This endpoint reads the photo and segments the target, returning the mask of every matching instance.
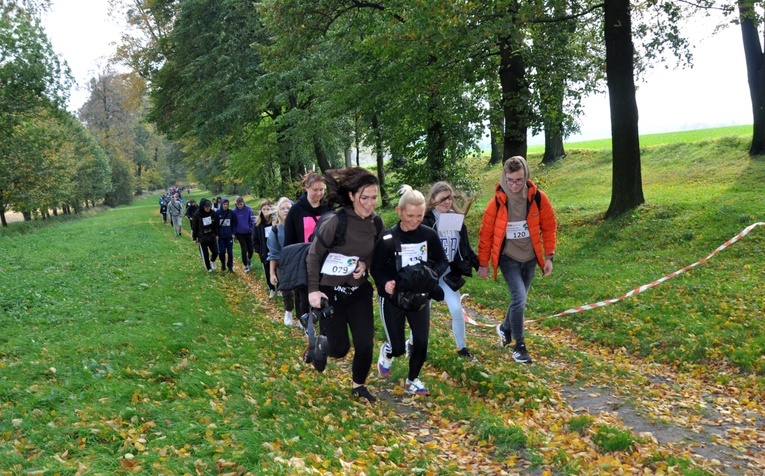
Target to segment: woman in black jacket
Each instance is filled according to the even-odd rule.
[[[260,211],[253,229],[252,238],[254,252],[258,255],[263,267],[266,283],[270,290],[269,298],[275,296],[275,287],[271,282],[271,273],[268,258],[269,250],[267,240],[272,230],[272,207],[273,203],[269,200],[264,200],[260,206]]]
[[[199,247],[201,256],[208,272],[212,272],[216,268],[215,261],[218,256],[217,242],[218,228],[218,221],[212,208],[212,204],[210,200],[203,198],[200,203],[200,207],[195,214],[192,221],[192,238]]]
[[[438,234],[446,256],[450,263],[450,267],[439,277],[439,285],[444,293],[444,300],[449,310],[452,320],[452,329],[457,348],[458,355],[469,360],[476,360],[466,346],[466,327],[459,289],[465,282],[463,276],[472,276],[472,269],[478,269],[478,257],[470,245],[467,228],[464,223],[464,218],[473,200],[468,200],[464,210],[456,203],[454,190],[448,183],[443,181],[433,184],[428,195],[427,204],[427,211],[423,221],[423,225],[433,228]]]
[[[404,184],[399,204],[396,209],[401,219],[398,224],[386,231],[376,248],[371,271],[378,290],[381,318],[387,337],[380,350],[378,362],[378,371],[381,377],[389,377],[394,357],[404,355],[406,351],[405,324],[409,323],[412,339],[408,376],[404,385],[404,392],[416,395],[428,395],[429,391],[418,377],[427,357],[430,322],[429,298],[444,299],[437,279],[449,266],[437,233],[432,228],[422,225],[426,207],[425,198],[421,193]]]

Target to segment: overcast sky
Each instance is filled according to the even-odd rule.
[[[646,82],[638,83],[637,100],[640,120],[639,129],[641,134],[733,125],[750,124],[752,120],[740,28],[732,27],[714,36],[709,35],[713,22],[695,22],[696,31],[690,35],[694,45],[694,68],[690,70],[666,70],[661,66],[647,76]],[[78,84],[77,88],[71,93],[70,110],[77,110],[87,98],[87,82],[115,49],[122,27],[121,19],[110,19],[107,15],[107,0],[52,0],[53,8],[44,20],[44,25],[56,52],[67,61]],[[610,117],[607,94],[586,100],[585,116],[581,119],[582,133],[572,137],[568,141],[610,138]]]

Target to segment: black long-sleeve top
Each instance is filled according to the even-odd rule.
[[[386,240],[386,236],[397,233],[401,244],[424,244],[427,248],[427,262],[440,277],[448,267],[449,263],[445,254],[438,235],[432,228],[422,225],[411,231],[402,231],[399,224],[387,230],[377,245],[374,253],[371,273],[377,287],[378,293],[381,297],[391,297],[385,290],[385,285],[388,281],[395,280],[398,274],[396,259],[396,246],[387,246],[385,242],[393,239]]]

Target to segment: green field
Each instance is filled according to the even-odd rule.
[[[503,282],[468,279],[466,306],[481,326],[469,326],[468,344],[479,359],[475,364],[457,358],[444,306],[434,304],[429,355],[421,377],[431,390],[429,398],[408,398],[401,391],[407,359],[396,359],[389,380],[371,373],[368,386],[381,400],[373,407],[350,398],[350,359],[331,360],[322,375],[298,360],[305,342],[298,329],[283,326],[280,298],[270,300],[258,265],[249,275],[206,273],[185,227],[183,238],[175,238],[170,227],[162,225],[155,196],[81,218],[12,224],[0,233],[0,474],[393,474],[685,474],[764,474],[765,406],[765,227],[759,226],[708,261],[668,281],[611,305],[558,318],[547,318],[566,309],[615,298],[702,259],[752,223],[765,222],[765,159],[748,157],[748,136],[700,132],[702,139],[641,139],[645,205],[613,221],[602,220],[610,200],[611,159],[608,148],[571,143],[568,156],[552,167],[540,167],[541,152],[530,153],[533,179],[551,196],[560,224],[553,276],[535,278],[528,303],[527,343],[534,365],[515,365],[491,328],[504,314],[509,298]],[[485,167],[485,156],[471,164],[482,190],[466,221],[475,240],[482,210],[500,173],[499,167]],[[581,398],[606,393],[605,411],[582,409]],[[658,441],[672,430],[680,439]],[[723,435],[705,433],[708,423]],[[391,210],[380,213],[392,225]],[[384,339],[378,322],[376,344]]]

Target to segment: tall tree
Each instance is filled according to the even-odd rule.
[[[61,62],[54,52],[50,42],[40,24],[39,19],[25,10],[24,6],[35,7],[46,6],[47,2],[31,2],[3,4],[0,14],[0,138],[0,191],[0,222],[6,226],[5,214],[8,197],[15,187],[22,186],[19,163],[27,158],[23,152],[29,149],[24,145],[26,138],[17,136],[22,130],[19,125],[28,120],[30,115],[44,109],[54,111],[63,109],[72,80],[66,64]]]
[[[765,154],[765,56],[759,36],[758,29],[760,18],[755,9],[755,2],[750,0],[741,0],[737,2],[743,42],[753,119],[753,134],[749,154],[753,156]]]
[[[606,213],[606,218],[613,218],[644,203],[642,184],[638,126],[638,110],[635,95],[632,32],[631,25],[630,0],[606,0],[604,4],[604,33],[606,48],[606,69],[611,117],[612,151],[613,157],[611,202]]]

